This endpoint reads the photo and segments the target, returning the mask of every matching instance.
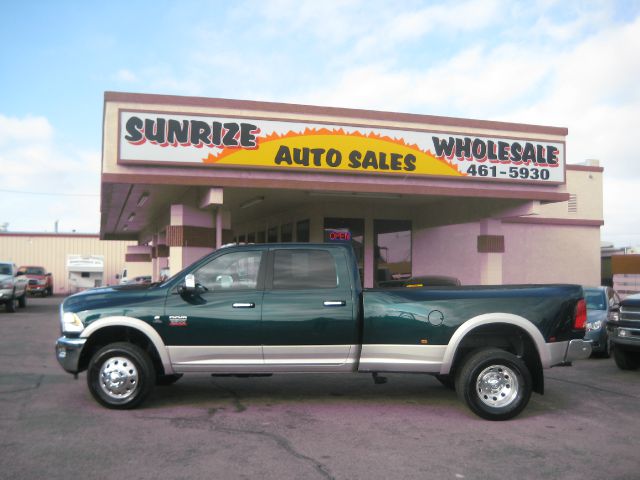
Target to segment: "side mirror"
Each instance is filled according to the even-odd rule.
[[[196,283],[194,274],[187,274],[184,279],[184,284],[180,285],[177,290],[180,295],[185,296],[193,296],[198,295],[207,291],[207,288],[200,284]]]

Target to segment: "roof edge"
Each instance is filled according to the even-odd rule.
[[[104,95],[104,102],[123,102],[206,107],[212,107],[296,114],[307,114],[392,121],[403,122],[430,123],[441,125],[474,128],[478,128],[564,136],[568,136],[568,128],[548,126],[505,122],[430,115],[337,107],[317,106],[311,105],[248,100],[240,100],[217,98],[155,94],[106,91]]]

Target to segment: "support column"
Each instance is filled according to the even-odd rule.
[[[502,233],[502,223],[498,220],[488,219],[480,222],[480,234],[477,240],[477,245],[479,257],[480,275],[480,280],[482,285],[501,285],[503,282],[503,254],[505,250],[505,239]]]
[[[365,216],[364,233],[364,288],[374,288],[374,264],[375,266],[374,257],[374,225],[373,218],[369,215]]]
[[[166,228],[167,244],[170,249],[169,264],[172,275],[214,250],[215,235],[213,221],[211,213],[187,205],[175,204],[171,206],[170,225]]]
[[[153,261],[152,259],[153,267],[153,281],[163,281],[164,272],[168,267],[169,247],[166,243],[166,234],[163,232],[153,236]]]
[[[126,277],[127,281],[131,282],[135,277],[140,276],[152,275],[153,271],[152,260],[152,247],[147,245],[131,245],[127,247],[125,257],[125,269],[127,270]]]

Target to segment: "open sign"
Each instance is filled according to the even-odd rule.
[[[349,230],[327,229],[325,231],[325,242],[349,242],[352,238],[351,233]]]

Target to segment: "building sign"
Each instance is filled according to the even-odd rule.
[[[439,132],[400,130],[251,119],[244,119],[127,111],[120,111],[119,162],[170,165],[185,165],[333,171],[376,174],[419,175],[446,177],[470,177],[480,180],[564,183],[564,144],[560,142],[537,141],[521,138],[506,138],[464,135],[453,135]]]
[[[351,232],[346,229],[324,229],[324,242],[351,242],[352,238]]]

